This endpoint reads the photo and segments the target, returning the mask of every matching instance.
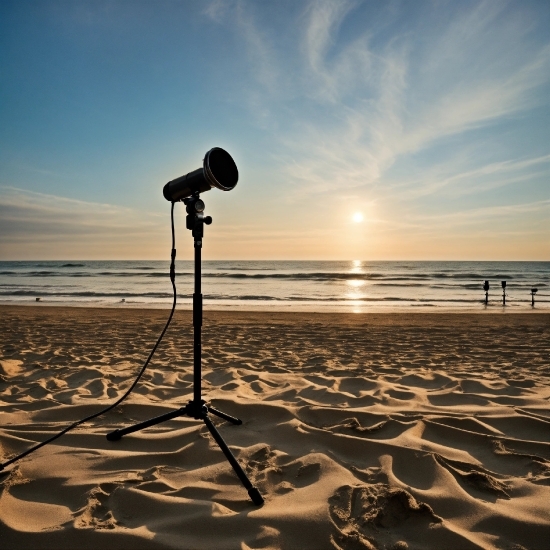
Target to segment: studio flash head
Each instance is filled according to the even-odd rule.
[[[207,191],[214,187],[224,191],[232,190],[236,185],[238,181],[238,169],[232,157],[223,149],[216,147],[206,153],[203,162],[203,167],[195,170],[185,175],[168,182],[163,189],[163,194],[166,200],[172,202],[176,202],[198,193]]]

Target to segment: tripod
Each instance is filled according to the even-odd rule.
[[[253,503],[258,506],[263,504],[264,500],[258,489],[254,487],[209,417],[210,413],[236,425],[242,425],[241,420],[207,405],[201,394],[201,339],[202,317],[201,270],[201,258],[202,240],[204,233],[204,224],[212,224],[212,218],[204,215],[205,204],[199,197],[199,192],[184,200],[187,212],[186,223],[187,229],[191,230],[194,240],[194,263],[193,325],[194,333],[194,363],[193,398],[187,405],[176,410],[159,416],[129,427],[112,431],[106,436],[109,441],[118,441],[125,435],[163,422],[181,416],[188,416],[197,420],[202,420],[246,489]],[[172,261],[171,277],[175,275]],[[175,259],[175,248],[172,252],[172,259]]]

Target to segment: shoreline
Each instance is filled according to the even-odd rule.
[[[209,309],[205,308],[203,312],[203,326],[222,324],[257,324],[261,325],[280,324],[290,325],[294,324],[315,323],[326,327],[343,325],[358,326],[397,326],[401,325],[425,327],[450,326],[464,327],[471,323],[477,324],[481,323],[485,326],[507,326],[511,327],[515,325],[550,326],[550,312],[538,310],[528,311],[421,311],[415,310],[383,312],[367,312],[355,313],[351,312],[251,311],[245,310],[233,311]],[[25,318],[30,320],[39,318],[57,320],[61,316],[65,319],[72,318],[76,320],[91,317],[98,319],[129,320],[133,319],[145,322],[148,317],[158,323],[167,320],[170,309],[157,308],[131,308],[87,307],[26,305],[8,306],[0,304],[0,315],[12,315],[21,319]],[[177,309],[172,320],[172,325],[177,320],[192,326],[192,309]]]
[[[343,306],[325,307],[318,309],[306,306],[302,307],[294,305],[282,306],[226,306],[212,305],[205,299],[203,305],[204,312],[210,312],[234,314],[263,313],[267,315],[275,314],[332,315],[404,315],[411,314],[428,315],[432,314],[465,315],[487,315],[494,314],[527,315],[550,314],[550,301],[541,301],[542,307],[537,303],[534,307],[526,302],[519,305],[515,304],[506,306],[496,303],[478,306],[451,307],[416,304],[405,306]],[[0,308],[15,308],[58,309],[130,311],[170,311],[171,304],[164,305],[124,302],[103,305],[83,303],[53,302],[44,301],[22,302],[17,303],[0,301]],[[177,303],[176,311],[192,311],[192,303]]]

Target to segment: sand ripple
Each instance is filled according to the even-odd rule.
[[[267,499],[264,507],[255,508],[203,424],[181,417],[113,442],[105,439],[107,431],[167,412],[186,403],[193,390],[190,314],[180,311],[161,348],[134,394],[116,410],[72,432],[16,464],[0,477],[0,538],[3,548],[84,548],[349,549],[466,548],[547,549],[550,538],[550,315],[470,315],[466,314],[364,315],[205,313],[203,389],[212,406],[243,419],[240,427],[212,418],[245,470]],[[127,389],[163,325],[166,311],[142,311],[2,307],[0,357],[1,451],[4,460],[53,434],[67,424],[112,402]]]

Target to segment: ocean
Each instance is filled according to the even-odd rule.
[[[550,262],[460,262],[356,261],[202,261],[202,288],[205,309],[336,312],[425,311],[502,309],[502,281],[506,281],[506,309],[531,311],[531,289],[536,286],[535,308],[550,310]],[[171,307],[172,297],[168,261],[0,261],[0,304],[35,304],[110,307]],[[193,261],[176,261],[178,306],[183,309],[190,309],[193,290]],[[489,304],[485,306],[484,280],[489,280]]]

